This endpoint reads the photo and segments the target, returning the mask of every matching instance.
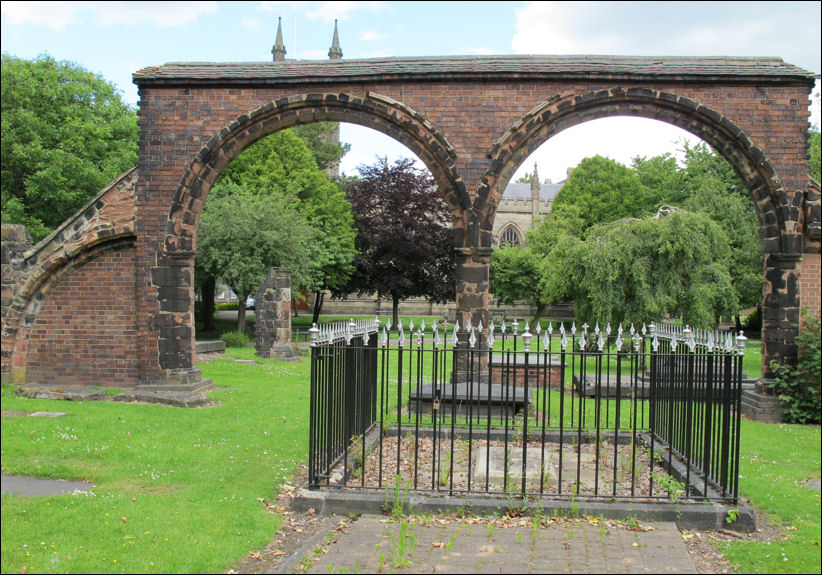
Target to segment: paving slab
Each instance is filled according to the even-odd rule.
[[[534,528],[531,517],[500,524],[494,520],[454,520],[442,523],[434,519],[423,521],[418,519],[391,521],[384,516],[363,515],[346,530],[309,569],[308,573],[380,572],[407,573],[697,573],[696,569],[674,523],[666,522],[643,523],[632,528],[625,524],[587,519],[567,520]]]
[[[3,475],[0,478],[0,490],[3,494],[14,493],[24,497],[46,496],[66,493],[83,492],[89,491],[93,486],[91,482],[61,480],[41,479],[23,476]]]

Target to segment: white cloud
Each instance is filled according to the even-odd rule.
[[[264,25],[261,21],[256,18],[252,17],[246,17],[242,19],[242,26],[254,32],[258,32],[262,30]]]
[[[13,26],[38,25],[45,26],[57,31],[62,31],[68,25],[79,21],[78,13],[81,8],[80,3],[56,2],[16,1],[2,2],[2,13]]]
[[[92,19],[97,23],[104,25],[147,23],[166,28],[183,26],[193,23],[202,14],[216,12],[217,6],[215,1],[201,2],[39,2],[34,1],[20,2],[2,2],[2,12],[14,26],[33,25],[42,25],[57,31],[62,31],[69,25]]]
[[[372,31],[367,31],[360,35],[360,40],[368,42],[375,41],[379,41],[387,38],[387,35],[378,31]]]
[[[337,20],[343,21],[347,19],[351,12],[363,10],[368,11],[385,10],[390,6],[385,2],[374,1],[369,2],[341,1],[330,1],[319,3],[316,8],[307,11],[306,16],[312,20],[320,20],[326,22]]]

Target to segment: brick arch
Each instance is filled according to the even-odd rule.
[[[126,291],[122,293],[107,289],[79,293],[67,288],[63,298],[54,298],[54,293],[63,288],[64,282],[75,275],[86,266],[102,260],[110,255],[125,260],[121,266],[131,273],[133,282],[135,236],[130,230],[108,236],[104,239],[95,239],[74,248],[64,248],[44,260],[29,273],[16,294],[7,318],[7,325],[10,331],[3,336],[13,335],[11,354],[11,378],[14,383],[38,383],[28,368],[32,361],[31,342],[38,335],[33,333],[46,306],[66,308],[65,315],[86,322],[95,336],[99,335],[105,331],[108,315],[102,313],[93,317],[86,317],[87,308],[74,310],[71,306],[86,299],[97,300],[102,305],[107,305],[105,298],[111,299],[110,304],[123,306],[123,315],[113,320],[116,325],[114,330],[124,336],[119,320],[128,316],[133,324],[133,287],[116,280],[112,281],[94,274],[95,285],[102,286],[109,280],[113,288],[125,286]],[[51,364],[50,371],[59,377],[61,383],[76,384],[84,381],[67,381],[53,357],[48,360]],[[59,336],[64,348],[66,343],[75,344],[75,340]],[[40,337],[45,347],[53,347],[48,338]],[[88,380],[100,381],[96,369]],[[135,385],[136,381],[136,368],[132,378],[127,384]],[[111,342],[102,342],[99,337],[93,337],[105,348]],[[110,264],[100,270],[104,275],[110,272]],[[107,365],[122,372],[121,365],[113,365]],[[79,365],[79,373],[87,366]],[[101,360],[95,367],[104,367]],[[122,301],[124,295],[132,300]],[[112,378],[108,378],[109,383],[115,383]],[[59,324],[61,331],[66,326]]]
[[[478,191],[474,211],[480,211],[482,245],[489,245],[495,212],[505,187],[518,167],[543,143],[563,130],[591,120],[612,116],[633,116],[659,120],[679,127],[701,138],[717,150],[731,165],[751,192],[757,210],[762,238],[763,253],[795,252],[797,230],[788,222],[796,220],[788,210],[776,206],[788,206],[787,196],[772,164],[765,155],[735,123],[720,113],[692,99],[668,92],[642,88],[616,88],[566,97],[556,96],[545,101],[523,116],[489,150],[490,163]]]
[[[212,185],[221,171],[246,148],[261,139],[278,131],[298,125],[323,121],[354,123],[374,129],[392,137],[411,149],[430,170],[436,183],[444,192],[444,198],[452,215],[455,232],[455,242],[462,242],[464,212],[470,208],[470,200],[465,184],[456,169],[457,153],[441,133],[419,114],[409,107],[386,96],[367,91],[364,97],[341,93],[327,94],[303,94],[272,101],[247,114],[241,115],[208,141],[188,166],[171,203],[166,230],[164,247],[166,254],[193,254],[196,244],[196,230],[204,202]]]

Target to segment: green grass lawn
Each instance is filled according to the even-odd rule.
[[[219,406],[195,409],[107,402],[60,402],[22,398],[12,386],[1,386],[0,395],[3,411],[63,411],[69,415],[58,418],[2,416],[2,471],[7,474],[26,474],[44,478],[89,479],[97,485],[91,493],[28,498],[11,495],[2,496],[2,573],[27,572],[174,573],[224,572],[251,551],[260,549],[272,539],[283,518],[268,511],[262,501],[271,501],[307,455],[309,364],[306,358],[295,364],[258,359],[252,364],[239,363],[227,358],[200,365],[205,377],[212,378],[220,389],[208,394]],[[726,553],[742,572],[820,572],[820,494],[802,485],[805,479],[820,476],[820,427],[772,425],[744,421],[742,432],[742,494],[759,510],[790,526],[786,540],[772,543],[733,542],[726,545]],[[245,359],[254,359],[254,348],[228,349],[227,355]]]
[[[822,464],[819,426],[765,424],[751,421],[743,421],[742,431],[740,483],[742,495],[751,500],[758,513],[764,513],[776,523],[784,526],[785,540],[771,543],[735,541],[724,545],[725,554],[741,573],[820,573],[822,569],[820,561],[820,533],[822,526],[820,515],[820,492],[803,484],[809,478],[819,479]]]
[[[309,364],[261,360],[250,366],[225,359],[201,365],[205,377],[212,377],[220,389],[209,394],[220,406],[197,409],[105,402],[59,402],[18,397],[11,386],[1,386],[2,410],[31,411],[63,411],[69,414],[61,418],[2,417],[2,471],[7,474],[23,474],[46,478],[89,479],[96,484],[92,494],[26,498],[13,495],[2,496],[2,573],[27,572],[132,573],[200,573],[225,571],[251,550],[261,548],[271,540],[283,517],[266,512],[262,500],[271,501],[307,454]],[[253,348],[227,352],[252,358]]]

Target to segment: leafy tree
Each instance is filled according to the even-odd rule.
[[[820,154],[820,132],[811,130],[808,135],[809,159],[809,175],[817,180],[822,180],[822,176],[820,173],[822,170],[822,157]]]
[[[638,217],[651,211],[648,206],[645,190],[638,176],[633,170],[610,159],[598,156],[583,159],[571,173],[566,183],[554,200],[552,209],[562,209],[565,204],[574,204],[580,210],[579,215],[585,229],[597,223],[613,221],[625,217]]]
[[[393,306],[392,324],[397,325],[399,300],[413,297],[424,297],[433,302],[442,303],[452,300],[455,293],[455,271],[450,216],[440,191],[429,173],[415,168],[413,160],[403,158],[389,165],[387,159],[370,166],[358,167],[360,179],[349,183],[346,195],[351,204],[357,231],[356,244],[358,255],[353,259],[356,270],[346,286],[336,291],[336,295],[343,296],[348,293],[376,293],[380,297],[391,298]]]
[[[334,289],[343,284],[353,270],[352,261],[355,253],[353,219],[350,208],[340,187],[330,181],[326,173],[320,170],[309,147],[290,130],[282,130],[252,145],[236,158],[223,172],[213,188],[209,199],[233,194],[240,186],[262,197],[285,197],[301,214],[305,223],[315,232],[306,248],[306,265],[294,269],[292,284],[296,290],[304,289],[317,292],[316,302],[321,302],[321,294],[326,289]],[[319,315],[319,306],[315,306],[315,316]]]
[[[666,204],[705,214],[721,226],[729,240],[731,249],[730,257],[726,264],[730,272],[740,306],[746,308],[759,305],[761,301],[762,283],[761,237],[754,204],[746,187],[727,161],[716,153],[705,143],[693,145],[683,142],[684,164],[681,169],[669,154],[649,159],[635,158],[633,164],[642,182],[648,189],[648,196],[655,198],[657,205]]]
[[[642,157],[635,157],[632,161],[632,167],[646,191],[646,197],[648,201],[648,208],[655,209],[667,202],[678,205],[687,195],[683,174],[680,170],[676,158],[669,153],[660,156],[656,156],[649,159]]]
[[[2,194],[2,222],[21,223],[27,226],[35,242],[45,237],[79,209],[117,175],[133,167],[137,160],[137,117],[135,111],[123,102],[115,87],[101,77],[71,62],[58,62],[46,55],[30,61],[2,54]]]
[[[506,245],[495,250],[490,260],[490,277],[489,290],[496,298],[499,304],[514,304],[524,300],[537,309],[532,323],[536,323],[544,310],[545,304],[542,298],[542,293],[535,288],[540,282],[539,272],[543,256],[530,250],[527,246],[512,246]]]
[[[623,321],[648,322],[668,313],[680,317],[684,322],[697,327],[715,326],[721,316],[729,316],[737,311],[737,300],[725,262],[731,256],[728,241],[720,227],[705,215],[678,211],[667,217],[649,217],[641,220],[627,219],[595,226],[589,230],[585,241],[576,243],[571,249],[566,264],[579,318],[602,323],[618,323]]]
[[[224,183],[219,193],[209,198],[204,207],[198,232],[198,251],[197,266],[208,275],[220,278],[228,284],[240,300],[237,331],[243,334],[245,326],[245,302],[248,296],[256,292],[270,268],[278,266],[287,267],[294,271],[294,277],[301,278],[311,272],[306,268],[311,256],[310,249],[316,239],[314,230],[286,195],[274,193],[259,193],[259,189],[230,183]]]
[[[305,142],[314,157],[318,168],[322,170],[326,170],[336,165],[339,161],[350,149],[350,144],[339,142],[337,138],[338,123],[326,122],[297,125],[292,130],[297,136]]]

